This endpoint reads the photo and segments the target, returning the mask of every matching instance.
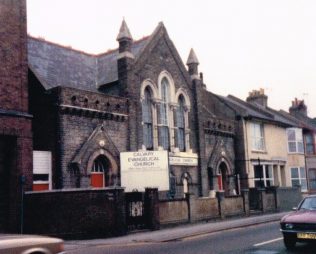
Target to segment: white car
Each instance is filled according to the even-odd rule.
[[[0,234],[0,254],[51,254],[64,253],[64,243],[62,239],[43,236],[30,235]]]

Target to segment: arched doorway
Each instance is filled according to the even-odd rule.
[[[219,166],[218,169],[219,174],[218,177],[218,184],[219,190],[225,191],[225,194],[228,194],[229,192],[229,185],[228,172],[228,168],[226,163],[222,161]]]
[[[91,186],[97,188],[109,186],[113,185],[111,175],[112,171],[111,168],[111,164],[108,158],[104,155],[99,155],[93,162],[92,168],[91,171]]]

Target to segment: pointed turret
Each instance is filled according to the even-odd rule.
[[[198,74],[198,68],[199,62],[193,49],[191,48],[189,56],[187,61],[188,71],[192,79],[200,79],[199,75]]]
[[[118,37],[117,35],[117,40],[119,43],[119,53],[129,52],[130,54],[124,54],[129,56],[132,57],[134,56],[131,54],[131,47],[133,42],[132,36],[128,27],[124,19],[123,19],[119,32]]]
[[[120,90],[120,96],[128,96],[129,92],[129,81],[131,73],[130,71],[129,71],[134,62],[135,58],[132,52],[132,48],[133,40],[131,34],[127,25],[124,19],[123,20],[117,38],[118,43],[119,41],[119,53],[117,57],[117,62],[118,78]]]
[[[120,29],[119,33],[117,37],[117,41],[120,41],[124,39],[131,40],[132,40],[132,36],[128,27],[124,19],[123,19]]]

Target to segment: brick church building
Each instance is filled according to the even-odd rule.
[[[28,51],[30,112],[33,116],[34,175],[33,190],[119,186],[121,182],[120,153],[130,151],[168,151],[170,184],[170,191],[160,193],[160,198],[181,197],[188,192],[200,196],[208,196],[213,190],[222,190],[228,195],[238,192],[234,162],[235,120],[235,113],[219,100],[217,96],[206,90],[206,86],[203,82],[203,75],[198,72],[199,61],[192,49],[189,55],[186,68],[163,23],[159,24],[150,36],[134,41],[125,20],[123,21],[117,37],[118,49],[96,55],[89,54],[40,39],[28,37]]]

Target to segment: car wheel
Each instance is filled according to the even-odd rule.
[[[296,244],[296,237],[294,236],[284,235],[284,244],[287,249],[290,250],[294,249]]]

